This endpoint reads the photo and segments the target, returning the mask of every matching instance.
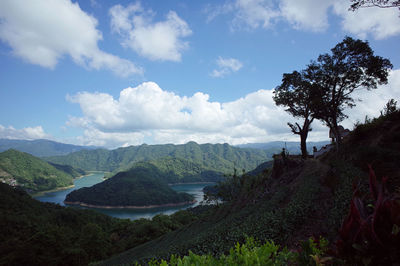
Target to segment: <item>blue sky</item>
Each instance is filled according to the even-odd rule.
[[[400,41],[400,13],[398,9],[367,8],[354,12],[348,11],[349,1],[291,0],[269,1],[259,0],[195,1],[138,1],[2,0],[0,6],[0,138],[29,139],[46,138],[68,143],[105,146],[110,148],[129,145],[164,143],[184,143],[190,141],[234,144],[280,140],[296,140],[285,123],[295,121],[280,108],[276,107],[271,98],[273,88],[280,84],[282,74],[305,68],[310,61],[327,52],[346,36],[368,40],[376,54],[390,59],[394,67],[387,84],[372,92],[359,91],[354,96],[363,100],[353,109],[348,111],[349,118],[342,123],[351,129],[353,124],[367,116],[376,116],[390,98],[400,99],[400,54],[398,48]],[[315,121],[309,140],[327,140],[327,128]]]

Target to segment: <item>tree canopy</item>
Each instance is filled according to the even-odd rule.
[[[301,149],[303,158],[307,157],[306,141],[308,134],[308,132],[312,130],[311,124],[314,119],[312,105],[312,91],[311,89],[312,83],[307,72],[305,71],[297,72],[299,71],[294,71],[291,73],[287,73],[283,74],[282,84],[275,88],[273,98],[276,104],[286,107],[286,111],[295,117],[302,118],[304,119],[302,127],[297,121],[295,124],[289,123],[288,124],[294,134],[300,135],[301,141]]]
[[[351,108],[355,106],[355,101],[352,97],[352,93],[357,89],[376,89],[378,85],[387,84],[389,72],[392,66],[389,60],[379,56],[375,56],[367,41],[355,40],[347,36],[344,40],[331,49],[331,54],[323,54],[318,57],[317,61],[313,61],[307,68],[307,72],[313,84],[312,88],[313,102],[312,104],[314,117],[324,122],[332,131],[339,147],[341,137],[338,128],[338,123],[348,116],[344,113],[344,108]]]

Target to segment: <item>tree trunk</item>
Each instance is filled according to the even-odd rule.
[[[340,133],[338,129],[337,121],[335,121],[337,120],[333,121],[333,128],[332,128],[334,136],[335,136],[335,143],[336,149],[338,152],[341,145],[341,138]]]
[[[308,155],[306,144],[307,134],[309,132],[302,132],[302,134],[300,134],[301,142],[301,149],[302,157],[303,159],[307,159]]]

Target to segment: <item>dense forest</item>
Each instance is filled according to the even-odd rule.
[[[205,169],[225,173],[231,173],[233,168],[250,170],[256,167],[260,163],[270,159],[267,151],[252,149],[245,149],[237,148],[227,144],[198,144],[194,142],[181,145],[165,144],[167,145],[147,145],[133,146],[111,150],[100,149],[94,150],[84,150],[63,156],[46,157],[46,160],[54,163],[70,165],[84,170],[117,172],[129,169],[133,164],[143,161],[156,161],[159,159],[168,157],[173,158],[181,158],[196,164]]]
[[[155,166],[147,165],[147,167],[141,166],[137,166],[125,172],[120,172],[114,176],[102,182],[91,187],[86,187],[75,190],[68,194],[65,200],[66,204],[87,204],[97,206],[149,206],[153,205],[182,204],[193,202],[193,197],[186,193],[179,193],[170,188],[165,180],[163,173],[158,170]]]
[[[83,172],[79,170],[74,170],[72,167],[59,165],[52,165],[38,158],[26,153],[14,150],[9,150],[4,152],[0,153],[0,179],[7,183],[11,184],[18,185],[31,192],[37,192],[62,187],[71,186],[73,178],[82,175]]]

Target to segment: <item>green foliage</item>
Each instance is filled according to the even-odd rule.
[[[148,145],[132,146],[124,148],[119,148],[111,151],[103,149],[91,150],[85,150],[62,156],[56,156],[47,158],[47,160],[55,163],[67,165],[86,170],[99,171],[106,171],[110,172],[126,170],[133,166],[135,163],[145,161],[159,161],[155,163],[161,165],[164,163],[158,160],[164,158],[168,161],[172,158],[176,158],[184,163],[184,160],[189,161],[184,164],[195,163],[184,171],[191,171],[200,166],[204,170],[209,170],[221,173],[230,173],[234,167],[244,168],[248,170],[256,168],[258,162],[268,160],[268,155],[266,151],[251,149],[244,149],[233,147],[227,144],[204,144],[200,145],[194,142],[190,142],[182,145],[174,145],[170,144],[162,145]]]
[[[206,168],[200,164],[185,159],[179,158],[168,157],[164,157],[159,159],[150,161],[139,162],[134,164],[131,168],[138,167],[143,167],[152,168],[156,167],[159,171],[163,173],[163,180],[168,183],[174,183],[197,182],[216,182],[222,179],[222,173],[219,171],[211,170]]]
[[[113,177],[106,180],[91,187],[85,187],[73,191],[66,196],[65,203],[72,203],[76,202],[100,206],[143,206],[168,204],[187,203],[193,200],[192,196],[186,193],[179,193],[170,188],[164,180],[163,174],[155,167],[147,167],[137,166],[125,172],[120,172]]]
[[[160,266],[172,265],[170,266],[179,265],[205,265],[214,266],[222,265],[220,266],[231,265],[245,265],[249,266],[258,265],[287,265],[294,261],[294,254],[286,249],[279,250],[279,246],[272,241],[268,241],[263,245],[251,238],[247,238],[245,243],[243,244],[236,243],[234,247],[230,249],[228,255],[222,255],[218,257],[215,257],[211,255],[197,255],[190,251],[189,250],[189,255],[182,257],[172,255],[168,262],[164,260],[159,261],[153,260],[148,265],[153,266],[162,265]]]
[[[52,163],[48,163],[53,166],[57,169],[66,173],[74,177],[79,177],[87,174],[86,173],[84,170],[80,169],[76,169],[71,166],[67,165],[63,165]]]
[[[302,241],[300,244],[301,249],[296,255],[296,261],[298,265],[315,265],[319,266],[320,265],[324,265],[323,263],[327,261],[333,259],[328,257],[323,257],[328,250],[328,246],[329,242],[325,238],[321,237],[318,239],[310,238],[306,241]]]
[[[73,176],[57,169],[53,166],[44,161],[29,154],[13,150],[9,150],[4,152],[0,153],[0,178],[5,179],[15,179],[18,185],[31,192],[36,192],[53,189],[59,187],[63,187],[72,185]]]
[[[24,191],[18,188],[13,188],[5,184],[0,183],[0,265],[86,265],[90,262],[101,260],[139,245],[192,222],[198,218],[192,212],[180,211],[170,216],[164,215],[158,215],[151,220],[143,219],[132,221],[113,218],[93,211],[62,207],[58,205],[40,202],[33,199]]]

